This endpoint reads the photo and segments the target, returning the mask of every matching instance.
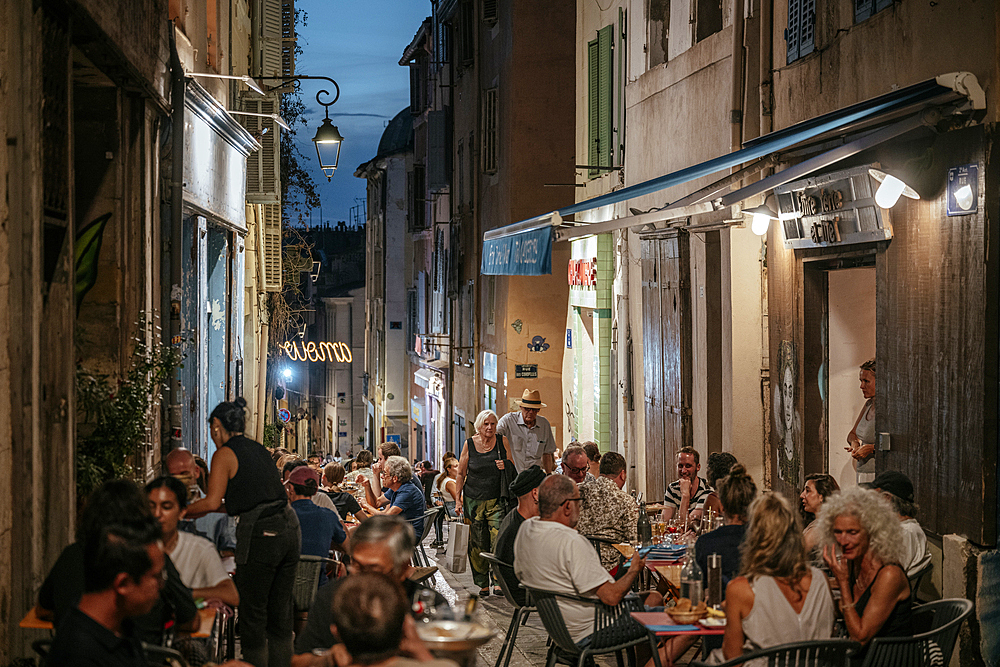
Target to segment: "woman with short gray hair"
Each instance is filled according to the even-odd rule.
[[[457,496],[463,502],[457,508],[463,513],[465,523],[470,525],[469,555],[474,582],[480,587],[480,595],[485,596],[490,594],[490,564],[480,557],[480,553],[493,551],[503,513],[502,493],[503,471],[506,466],[514,467],[508,445],[503,436],[497,433],[497,415],[491,410],[483,410],[477,416],[475,422],[477,434],[467,439],[460,456],[457,483]],[[503,594],[498,587],[493,590],[495,595]]]

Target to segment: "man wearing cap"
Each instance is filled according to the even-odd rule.
[[[332,544],[341,548],[346,552],[348,548],[348,538],[335,511],[319,506],[312,502],[312,496],[316,494],[319,488],[319,474],[306,464],[295,468],[291,471],[285,484],[286,490],[292,508],[298,517],[301,531],[301,555],[307,555],[327,557]],[[327,580],[324,567],[320,574],[320,584]]]
[[[514,544],[518,531],[525,520],[539,515],[538,498],[538,487],[546,476],[539,466],[535,465],[522,471],[510,485],[509,489],[518,499],[518,504],[501,521],[494,549],[496,557],[506,564],[513,565],[514,559]],[[525,604],[525,591],[519,587],[520,583],[512,568],[501,567],[500,570],[508,589],[520,605]]]
[[[600,476],[593,482],[579,486],[582,503],[577,529],[584,537],[611,540],[620,543],[629,543],[636,538],[639,509],[634,499],[623,490],[627,472],[627,466],[624,457],[615,452],[607,452],[600,459]],[[612,570],[619,562],[620,553],[608,544],[601,543],[600,548],[601,561],[606,570]]]
[[[497,431],[509,441],[513,462],[518,471],[524,471],[534,465],[539,465],[547,473],[551,473],[555,467],[555,459],[554,455],[556,448],[550,424],[547,419],[538,414],[539,410],[547,405],[541,402],[539,391],[525,389],[519,402],[520,410],[506,414],[498,421]]]
[[[908,577],[913,575],[926,565],[931,559],[925,534],[915,517],[919,509],[915,501],[912,482],[904,473],[897,471],[884,471],[879,473],[870,485],[890,500],[903,528],[904,538],[904,553],[901,563]]]

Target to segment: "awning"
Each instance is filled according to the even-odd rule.
[[[913,128],[914,116],[926,107],[962,101],[975,110],[985,109],[985,96],[974,75],[966,71],[943,75],[800,123],[747,142],[742,149],[653,179],[562,208],[557,211],[488,232],[484,236],[484,249],[481,273],[488,275],[537,275],[551,273],[550,255],[543,259],[532,252],[530,266],[517,262],[488,260],[493,254],[491,247],[503,253],[499,258],[514,257],[514,251],[532,251],[546,247],[551,249],[553,230],[566,216],[650,194],[757,160],[808,142],[817,143],[841,135],[869,130],[899,119],[895,124],[867,135],[867,141],[852,142],[847,150],[834,150],[790,168],[797,175],[782,182],[801,177],[804,168],[809,173],[866,148]],[[603,227],[618,228],[713,210],[703,189],[658,211],[636,216],[633,223],[617,220],[575,227],[571,235],[576,236],[609,231]],[[726,196],[721,204],[728,205],[781,184],[775,176]],[[531,239],[531,245],[525,248],[523,240],[515,245],[517,239]]]
[[[546,275],[551,273],[552,226],[560,224],[561,220],[558,214],[549,214],[538,219],[532,219],[485,233],[482,259],[481,272],[486,275]]]

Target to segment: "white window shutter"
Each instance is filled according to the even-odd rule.
[[[282,0],[261,0],[260,28],[261,42],[261,75],[271,77],[282,77]]]
[[[272,119],[258,116],[242,116],[238,118],[244,126],[261,144],[261,149],[250,154],[247,160],[247,180],[246,195],[247,201],[254,203],[280,203],[280,127]],[[277,93],[262,97],[254,95],[245,97],[242,102],[243,110],[252,113],[271,114],[279,112],[280,107]]]
[[[263,260],[264,274],[264,291],[271,292],[279,292],[282,288],[281,204],[264,204],[262,208],[263,212]]]

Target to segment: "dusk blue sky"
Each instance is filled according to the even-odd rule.
[[[296,139],[313,175],[323,202],[322,220],[332,223],[348,219],[351,207],[366,194],[366,182],[353,176],[357,167],[375,156],[380,138],[387,122],[409,103],[409,70],[397,62],[430,11],[430,3],[425,0],[296,0],[296,7],[307,12],[307,24],[299,27],[298,36],[303,53],[296,63],[296,74],[328,76],[337,81],[341,89],[340,100],[329,108],[331,120],[345,138],[337,171],[329,183],[317,166],[315,148],[311,140],[324,115],[323,107],[316,103],[316,92],[331,86],[323,81],[303,81],[301,87],[307,126],[297,129]],[[320,223],[320,211],[312,212],[313,225]]]

